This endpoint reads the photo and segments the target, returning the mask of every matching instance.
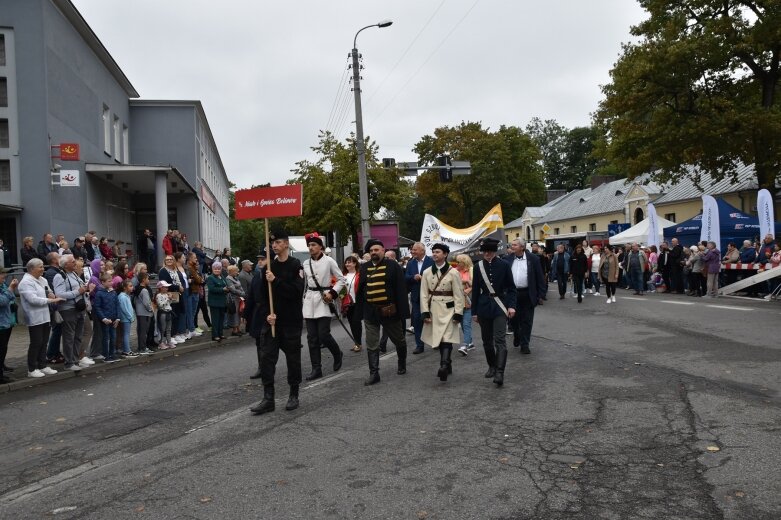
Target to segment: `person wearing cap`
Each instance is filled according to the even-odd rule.
[[[397,374],[401,375],[406,373],[407,346],[402,321],[410,317],[406,283],[404,272],[396,261],[390,260],[384,257],[385,248],[381,241],[369,238],[364,249],[370,253],[370,260],[360,266],[359,283],[356,293],[357,312],[363,317],[370,377],[363,384],[372,385],[380,382],[379,367],[379,346],[381,326],[387,330],[391,341],[395,344],[397,353]]]
[[[264,251],[260,251],[257,256],[257,260],[254,268],[254,272],[259,272],[266,266],[267,260],[267,256],[265,252]]]
[[[331,334],[332,308],[340,292],[345,286],[345,278],[334,259],[324,254],[324,247],[321,237],[316,233],[306,235],[310,258],[303,262],[303,272],[305,284],[305,290],[302,310],[307,330],[307,340],[312,368],[311,374],[305,378],[309,381],[322,377],[321,353],[320,346],[325,346],[333,356],[333,370],[337,371],[342,367],[343,354],[336,341]],[[336,280],[332,286],[331,280]]]
[[[493,378],[493,382],[499,386],[503,385],[503,379],[507,356],[506,341],[507,319],[512,319],[515,315],[517,293],[511,268],[508,263],[497,257],[499,241],[491,238],[486,238],[481,241],[480,250],[483,254],[483,259],[476,265],[473,279],[472,306],[474,319],[480,323],[482,340],[488,367],[485,378]]]
[[[458,271],[450,266],[447,261],[447,257],[450,251],[448,245],[437,243],[431,247],[434,266],[425,270],[421,282],[420,303],[422,316],[424,323],[422,333],[423,341],[433,346],[439,346],[440,356],[440,365],[437,375],[441,381],[447,381],[448,375],[452,373],[452,367],[451,356],[454,343],[460,343],[461,339],[460,324],[463,318],[465,301],[462,281]]]
[[[269,236],[276,257],[258,273],[254,275],[246,301],[244,315],[247,321],[247,330],[256,341],[260,376],[263,386],[263,399],[256,405],[251,408],[251,412],[258,415],[274,411],[275,403],[274,374],[280,351],[285,353],[287,367],[287,381],[290,388],[289,398],[285,409],[289,411],[299,407],[299,386],[302,380],[301,361],[301,337],[303,326],[302,301],[304,290],[304,284],[301,262],[290,254],[288,236],[286,232],[278,231]],[[274,312],[271,312],[271,303],[269,299],[269,286],[272,293]]]

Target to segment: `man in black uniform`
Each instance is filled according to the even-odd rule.
[[[367,241],[365,250],[370,253],[370,261],[360,265],[359,284],[356,290],[356,312],[363,316],[370,376],[363,384],[372,385],[380,382],[379,367],[379,357],[380,327],[386,330],[397,351],[398,365],[397,374],[401,375],[406,373],[406,362],[407,350],[403,320],[410,318],[410,314],[404,272],[396,261],[385,258],[384,244],[375,238]]]
[[[474,318],[480,324],[482,340],[487,362],[489,368],[484,377],[489,378],[493,377],[493,382],[498,386],[503,385],[503,377],[507,358],[506,341],[507,319],[513,319],[516,312],[516,301],[517,293],[510,265],[497,257],[498,239],[486,238],[481,241],[480,250],[483,254],[483,260],[474,265],[472,299],[472,310]]]
[[[250,409],[255,415],[275,411],[274,375],[280,349],[285,353],[287,365],[287,378],[290,389],[286,410],[295,410],[299,405],[299,386],[302,380],[301,365],[301,337],[303,326],[302,301],[304,289],[301,262],[289,254],[289,244],[287,232],[276,232],[269,237],[276,257],[258,272],[254,275],[245,306],[245,315],[250,333],[256,340],[256,344],[260,350],[260,369],[264,392],[262,401]],[[270,313],[268,283],[271,283],[275,313]],[[275,327],[275,335],[272,335],[272,327]]]

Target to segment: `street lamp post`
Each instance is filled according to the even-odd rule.
[[[361,232],[364,243],[371,237],[368,198],[368,188],[363,127],[361,101],[360,74],[359,57],[357,46],[357,38],[360,32],[371,27],[378,27],[383,28],[391,25],[393,21],[385,20],[384,21],[364,27],[356,33],[352,50],[353,87],[355,102],[356,132],[356,142],[358,157],[360,210],[361,218]]]

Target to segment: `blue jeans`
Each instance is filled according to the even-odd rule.
[[[591,272],[590,274],[593,287],[595,291],[595,293],[599,293],[601,285],[601,280],[599,274],[596,272]]]
[[[186,301],[187,313],[186,329],[192,333],[195,329],[195,315],[198,309],[199,299],[198,293],[189,293],[189,288],[185,294],[187,294]]]
[[[101,323],[101,327],[103,340],[103,347],[102,354],[106,360],[114,358],[116,341],[116,329],[110,324]]]
[[[630,269],[628,273],[631,287],[633,289],[637,292],[644,292],[643,283],[643,272],[639,269]]]
[[[122,342],[121,349],[122,347],[122,352],[127,353],[131,352],[130,341],[130,335],[132,324],[132,322],[127,322],[123,321],[121,322],[122,330]]]
[[[466,345],[472,344],[472,317],[471,308],[467,309],[465,308],[463,312],[463,319],[461,324],[463,333],[463,340]]]

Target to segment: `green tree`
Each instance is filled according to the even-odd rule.
[[[599,136],[595,126],[576,127],[566,132],[564,147],[565,151],[563,188],[569,190],[586,188],[589,184],[591,177],[600,169],[602,161],[593,154]]]
[[[611,71],[611,83],[603,87],[604,98],[595,117],[607,132],[605,155],[631,175],[654,171],[656,179],[663,182],[689,175],[687,165],[697,166],[719,179],[734,175],[740,163],[754,164],[760,187],[773,189],[781,161],[781,116],[776,98],[781,50],[781,4],[777,1],[723,0],[639,0],[650,17],[631,29],[638,42],[624,45],[622,55]]]
[[[434,165],[438,155],[447,154],[454,160],[470,160],[472,175],[454,177],[451,183],[440,183],[438,170],[427,170],[417,178],[416,187],[426,212],[434,214],[451,225],[471,226],[496,204],[501,202],[505,222],[519,217],[527,205],[537,205],[543,202],[545,188],[538,150],[530,137],[519,128],[502,126],[494,133],[477,122],[462,122],[459,126],[437,128],[433,135],[425,135],[413,148],[422,164]]]
[[[567,179],[566,165],[567,129],[554,120],[543,120],[534,117],[526,127],[526,131],[531,137],[539,149],[541,156],[541,162],[547,187],[551,189],[570,189],[571,182]]]
[[[330,132],[322,132],[318,144],[311,149],[318,155],[314,161],[299,161],[294,171],[295,177],[288,182],[303,184],[304,204],[303,219],[288,219],[289,228],[296,228],[300,231],[338,231],[343,246],[351,235],[357,247],[357,233],[361,227],[359,196],[357,153],[354,136],[341,143]],[[404,206],[413,195],[413,189],[409,183],[401,181],[396,170],[385,170],[377,160],[377,145],[367,139],[366,151],[369,209],[371,216],[383,209],[393,211]]]

